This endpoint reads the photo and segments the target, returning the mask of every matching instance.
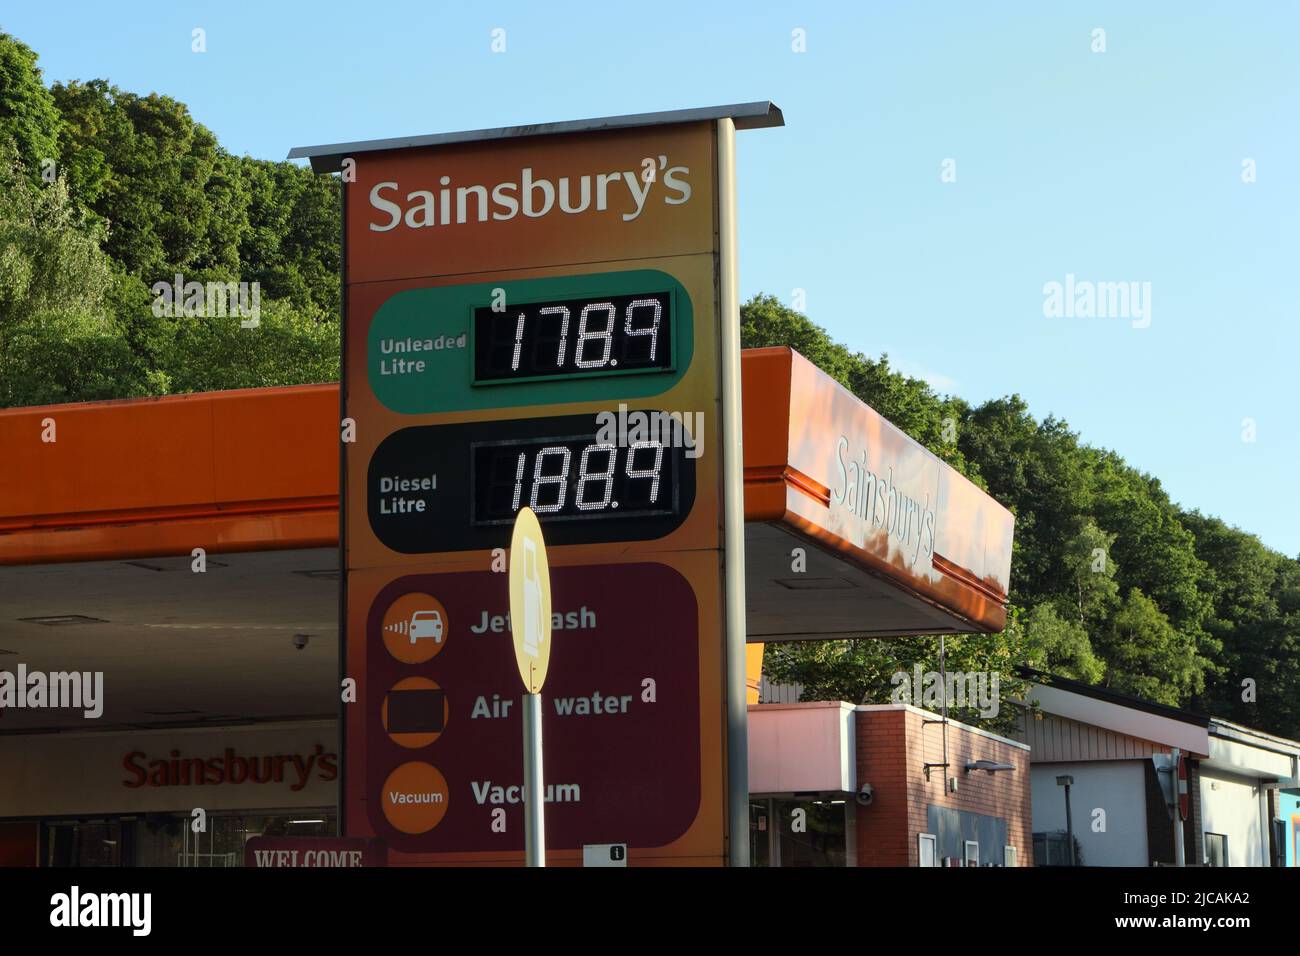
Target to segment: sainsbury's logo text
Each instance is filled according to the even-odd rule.
[[[668,166],[661,175],[644,175],[638,169],[560,177],[557,182],[535,177],[532,167],[523,168],[517,180],[488,185],[453,185],[450,175],[438,178],[439,190],[417,189],[406,191],[395,181],[379,182],[369,192],[370,205],[384,216],[368,225],[372,232],[388,232],[403,224],[414,229],[479,222],[512,220],[521,213],[527,218],[540,218],[556,210],[571,215],[588,211],[618,213],[624,221],[636,220],[656,195],[667,205],[684,205],[692,196],[687,166]]]
[[[223,755],[209,758],[183,756],[178,749],[171,750],[168,758],[149,760],[147,754],[141,751],[128,752],[123,759],[123,767],[131,776],[122,782],[126,788],[257,783],[289,783],[292,791],[301,791],[311,779],[314,770],[321,781],[328,782],[337,778],[337,757],[317,743],[313,753],[304,756],[296,754],[265,755],[246,757],[237,754],[234,748],[226,747]]]
[[[896,539],[909,564],[914,564],[922,553],[928,561],[934,554],[936,513],[931,506],[931,498],[928,491],[923,502],[906,494],[901,486],[895,484],[893,467],[887,467],[884,475],[877,475],[868,467],[866,449],[854,454],[846,437],[841,436],[837,444],[835,461],[839,475],[837,484],[829,490],[831,507],[842,507],[854,515],[866,526],[881,530]]]

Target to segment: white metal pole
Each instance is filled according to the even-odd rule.
[[[526,693],[523,700],[524,788],[526,866],[531,867],[545,867],[544,804],[542,737],[542,711],[540,694]]]
[[[1185,853],[1184,828],[1181,810],[1181,783],[1179,771],[1181,753],[1179,748],[1173,748],[1171,752],[1171,779],[1174,804],[1173,820],[1174,824],[1174,855],[1176,867],[1185,867]],[[1189,790],[1189,807],[1191,799],[1189,774],[1188,786]]]
[[[750,866],[747,722],[745,564],[744,531],[741,363],[735,177],[735,128],[731,118],[717,121],[719,242],[719,289],[722,414],[723,517],[724,531],[725,680],[727,727],[727,785],[729,866]]]

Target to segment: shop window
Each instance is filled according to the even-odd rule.
[[[843,867],[846,862],[846,805],[843,799],[774,800],[772,825],[776,826],[778,835],[777,846],[778,859],[772,864],[783,867]]]
[[[336,825],[334,812],[303,810],[277,813],[237,813],[209,816],[207,833],[191,834],[187,825],[181,833],[189,838],[182,843],[181,853],[174,865],[212,867],[242,867],[244,863],[244,844],[253,837],[260,836],[320,837],[334,835]]]
[[[1004,846],[1004,860],[1003,865],[1006,867],[1017,867],[1017,848],[1014,846]]]
[[[187,822],[185,817],[166,813],[151,813],[143,815],[134,825],[135,835],[135,849],[134,866],[173,867],[178,865],[182,855]]]
[[[963,863],[965,867],[977,867],[980,865],[979,860],[979,846],[978,841],[964,841],[964,854]]]
[[[123,865],[124,856],[123,835],[123,825],[116,821],[97,820],[60,822],[47,824],[47,842],[46,865],[61,867],[111,867]]]
[[[936,835],[927,833],[919,833],[918,837],[919,867],[936,867],[940,866],[938,855]]]
[[[205,832],[193,833],[189,814],[152,813],[109,820],[47,822],[45,862],[48,866],[243,867],[245,842],[254,836],[287,836],[320,837],[334,836],[337,828],[334,811],[295,810],[291,811],[213,813],[207,816]]]
[[[1212,867],[1228,867],[1227,835],[1219,834],[1205,832],[1205,865]]]

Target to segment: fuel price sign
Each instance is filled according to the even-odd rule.
[[[552,672],[544,689],[547,863],[580,864],[584,845],[627,844],[627,863],[721,864],[727,859],[729,818],[739,820],[734,846],[747,846],[745,815],[727,804],[727,767],[738,767],[723,720],[724,644],[740,642],[739,709],[744,717],[743,635],[730,626],[721,587],[744,563],[739,552],[723,563],[723,525],[738,542],[738,477],[739,389],[723,389],[723,378],[739,361],[738,337],[723,345],[723,313],[732,332],[736,321],[732,167],[733,119],[755,126],[780,124],[780,112],[766,104],[303,150],[318,171],[345,169],[344,352],[344,490],[345,674],[361,688],[356,703],[343,706],[345,741],[341,816],[346,834],[385,839],[394,863],[522,863],[524,843],[520,774],[521,716],[510,635],[517,631],[501,560],[518,513],[530,509],[544,534],[554,593],[549,617]],[[517,606],[544,614],[524,593]]]

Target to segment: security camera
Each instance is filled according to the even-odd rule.
[[[856,796],[857,803],[862,806],[867,806],[871,805],[874,799],[874,789],[868,782],[861,785]]]
[[[293,645],[299,651],[304,650],[308,644],[310,639],[310,635],[304,634],[295,634],[292,639]]]

